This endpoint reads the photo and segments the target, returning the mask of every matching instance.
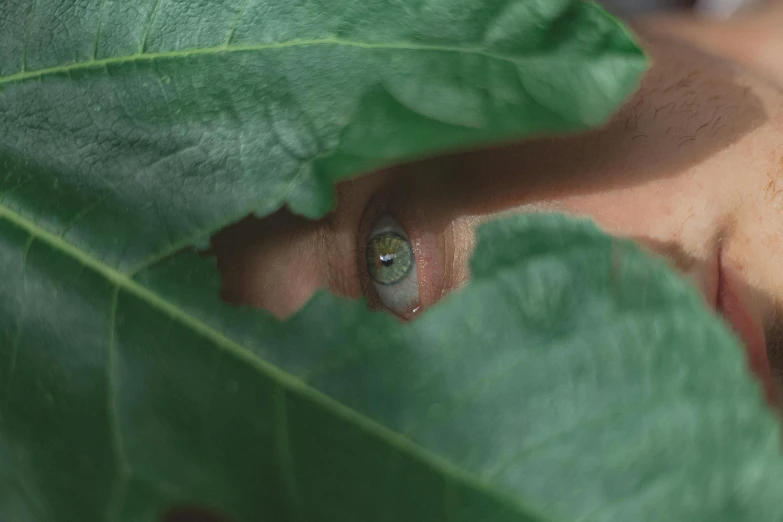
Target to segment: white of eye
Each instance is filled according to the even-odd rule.
[[[367,270],[379,299],[386,308],[400,315],[408,313],[418,308],[420,300],[417,269],[414,251],[407,234],[397,221],[388,214],[383,214],[374,224],[365,249],[365,255]]]

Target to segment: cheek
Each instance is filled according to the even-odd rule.
[[[221,297],[230,303],[266,309],[279,318],[286,318],[301,308],[322,285],[321,271],[313,263],[313,256],[306,254],[294,245],[273,245],[265,242],[263,249],[253,248],[238,252],[218,254],[218,264],[223,281]]]
[[[229,303],[266,309],[279,318],[285,318],[293,314],[306,303],[316,290],[323,286],[325,278],[325,258],[321,264],[318,249],[320,234],[318,224],[292,216],[277,214],[261,220],[247,220],[222,232],[212,240],[222,281],[221,297]]]
[[[559,210],[591,218],[611,234],[628,237],[647,237],[654,240],[681,243],[699,243],[708,239],[712,234],[712,230],[719,219],[723,205],[716,205],[716,201],[701,185],[694,173],[690,172],[671,178],[663,178],[645,183],[590,193],[570,195],[554,201]]]

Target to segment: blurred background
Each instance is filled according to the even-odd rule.
[[[668,9],[691,10],[700,15],[716,17],[726,17],[760,2],[760,0],[600,0],[606,7],[619,14],[629,15],[643,13],[649,13],[653,11]]]
[[[687,42],[709,53],[734,61],[776,83],[783,86],[783,0],[597,0],[611,11],[628,21],[639,22],[636,26],[662,37],[670,37]]]

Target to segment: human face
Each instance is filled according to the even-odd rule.
[[[609,233],[633,238],[665,258],[700,290],[707,304],[720,311],[745,342],[753,370],[764,378],[768,395],[774,395],[773,379],[769,375],[767,348],[778,383],[783,384],[783,349],[778,302],[783,296],[783,271],[778,270],[783,254],[783,97],[778,89],[729,64],[676,44],[651,39],[645,43],[655,63],[638,92],[603,129],[577,136],[541,139],[396,166],[337,186],[337,210],[317,223],[281,211],[263,220],[249,219],[220,233],[213,241],[224,283],[224,297],[232,302],[262,307],[283,318],[299,309],[319,287],[353,298],[365,296],[373,307],[386,307],[407,320],[438,301],[444,294],[467,283],[476,226],[487,219],[514,212],[558,211],[592,218]],[[375,260],[398,247],[411,245],[418,280],[399,290],[376,281],[404,277],[366,258],[368,244]]]

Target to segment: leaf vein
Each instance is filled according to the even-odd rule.
[[[116,367],[117,363],[116,358],[116,322],[120,285],[115,283],[112,293],[109,322],[109,341],[107,349],[106,381],[107,387],[107,412],[111,421],[111,428],[114,440],[114,448],[115,454],[120,471],[122,475],[126,474],[130,468],[124,449],[119,421],[117,414],[117,396]]]
[[[132,55],[112,57],[95,60],[91,60],[18,73],[0,78],[0,85],[75,70],[79,70],[138,62],[190,57],[195,56],[242,52],[260,52],[302,47],[326,46],[330,45],[375,50],[388,50],[453,53],[460,53],[468,55],[476,55],[516,64],[524,62],[545,61],[553,60],[549,54],[529,54],[522,56],[492,52],[482,47],[454,46],[430,44],[418,44],[407,42],[391,42],[383,43],[365,42],[333,38],[307,39],[259,44],[234,45],[227,47],[223,45],[209,48],[153,52],[155,53],[140,52]],[[588,57],[577,57],[568,59],[583,62]],[[628,59],[639,60],[643,58],[628,54]],[[566,59],[558,57],[561,61]]]
[[[303,520],[300,510],[301,501],[293,465],[293,457],[290,444],[285,391],[282,387],[278,386],[274,391],[274,428],[276,452],[279,462],[283,485],[292,514],[292,519],[299,521]]]
[[[106,193],[97,198],[91,203],[87,205],[80,210],[69,219],[63,223],[60,233],[61,236],[65,236],[73,225],[88,215],[108,199],[109,195],[110,194]]]
[[[250,4],[251,0],[245,0],[245,1],[241,9],[238,10],[238,14],[236,19],[232,27],[229,32],[229,35],[226,42],[225,47],[228,48],[233,41],[236,32],[242,20],[247,9]]]
[[[33,5],[31,9],[30,15],[25,32],[25,40],[23,46],[21,69],[20,74],[24,74],[26,70],[27,60],[27,55],[31,31],[32,31],[32,24],[35,17],[36,12],[37,8],[38,0],[34,0]]]
[[[93,60],[97,60],[99,48],[99,41],[102,28],[102,21],[104,8],[106,0],[101,0],[98,11],[98,21],[97,25],[95,41],[93,51]]]
[[[155,19],[157,15],[158,10],[163,0],[157,0],[157,1],[150,14],[142,41],[139,54],[144,55],[147,49],[149,35]]]
[[[112,292],[109,322],[109,341],[107,349],[106,377],[107,393],[107,414],[110,420],[110,430],[114,441],[113,448],[118,467],[117,474],[107,506],[107,521],[115,520],[121,500],[124,495],[126,481],[130,471],[130,465],[124,447],[121,430],[117,413],[117,402],[116,351],[116,322],[120,285],[115,283]]]

